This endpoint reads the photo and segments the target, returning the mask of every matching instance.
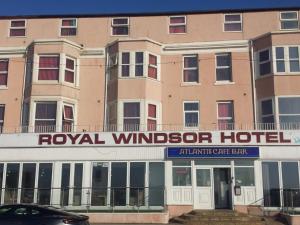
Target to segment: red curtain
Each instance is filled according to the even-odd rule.
[[[4,72],[8,71],[8,61],[0,61],[0,72]]]
[[[66,69],[65,74],[65,81],[67,82],[74,83],[74,72],[68,71]]]
[[[67,19],[69,20],[62,20],[62,26],[76,26],[76,20],[72,19]]]
[[[218,116],[221,117],[232,117],[231,108],[231,103],[218,103]]]
[[[0,77],[0,85],[5,85],[6,87],[7,83],[7,73],[3,74],[1,72]]]
[[[25,27],[25,21],[23,20],[19,21],[11,21],[11,27]]]
[[[157,57],[153,55],[149,54],[149,64],[153,65],[157,65]]]
[[[150,104],[148,104],[148,117],[156,118],[156,105]]]
[[[147,122],[147,130],[150,131],[155,131],[157,127],[156,120],[154,120],[148,119]]]
[[[156,68],[149,66],[148,67],[148,77],[150,77],[156,79],[157,79],[157,68]]]
[[[39,60],[39,68],[59,68],[59,56],[41,56]]]
[[[10,36],[25,36],[25,29],[10,29]]]
[[[66,68],[73,70],[74,70],[74,60],[70,59],[67,58],[66,61]]]
[[[61,35],[64,36],[72,36],[76,35],[77,31],[77,29],[75,28],[61,28]]]
[[[38,79],[41,80],[58,80],[59,76],[59,69],[39,69]]]
[[[186,32],[186,28],[185,25],[180,25],[176,26],[170,26],[169,29],[169,33],[185,33]]]
[[[74,116],[73,118],[73,108],[70,106],[66,106],[65,104],[64,109],[64,119],[68,119],[73,120]]]
[[[185,17],[171,17],[170,20],[170,24],[183,23],[185,23]]]

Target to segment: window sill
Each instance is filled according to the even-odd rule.
[[[184,35],[188,33],[186,32],[184,33],[169,33],[169,35]]]
[[[236,82],[226,81],[219,81],[218,83],[218,81],[213,84],[217,86],[224,85],[234,85],[235,83]]]
[[[4,86],[0,86],[0,90],[8,90],[8,87],[3,85]]]
[[[300,71],[298,72],[290,72],[278,73],[274,73],[274,76],[299,76],[300,75]]]
[[[142,76],[139,76],[135,77],[118,77],[119,80],[130,80],[137,79],[137,80],[141,79],[150,80],[155,82],[159,82],[160,84],[160,80],[149,77]]]
[[[182,87],[197,86],[201,86],[201,83],[195,82],[183,82],[185,83],[181,83],[180,86]]]
[[[32,82],[32,85],[58,85],[67,87],[72,88],[79,90],[80,89],[79,86],[72,85],[67,83],[68,82],[61,82],[63,83],[56,81],[58,82],[48,81],[39,81],[37,82]]]

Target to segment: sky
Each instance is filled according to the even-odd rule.
[[[42,15],[46,16],[53,15],[94,15],[117,14],[152,13],[175,12],[209,11],[227,10],[250,9],[281,8],[295,7],[300,8],[300,0],[1,0],[0,16],[38,16]]]

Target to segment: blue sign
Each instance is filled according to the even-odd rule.
[[[259,158],[259,147],[169,147],[167,148],[166,157],[169,158]]]

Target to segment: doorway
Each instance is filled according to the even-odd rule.
[[[231,209],[232,207],[232,197],[231,176],[231,169],[229,168],[213,168],[214,182],[214,197],[215,209]]]

